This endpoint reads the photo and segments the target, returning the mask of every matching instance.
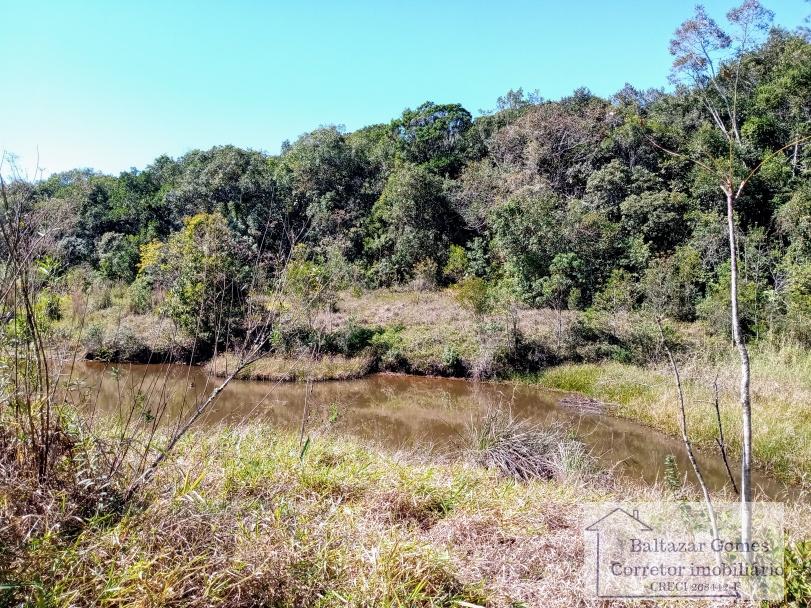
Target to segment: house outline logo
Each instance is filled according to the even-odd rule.
[[[639,532],[653,532],[655,529],[640,519],[638,509],[633,507],[630,513],[622,507],[616,507],[586,527],[583,531],[596,532],[596,558],[595,562],[596,572],[595,592],[597,597],[609,599],[623,598],[628,599],[653,599],[665,597],[672,599],[699,598],[705,599],[740,598],[740,593],[736,590],[731,593],[717,594],[709,594],[659,595],[652,594],[630,595],[603,594],[600,590],[600,532],[612,527],[609,520],[619,518],[624,519],[627,526],[638,526]]]
[[[595,562],[596,570],[596,586],[595,591],[597,597],[612,597],[610,596],[603,596],[600,591],[600,532],[605,526],[607,520],[624,515],[626,518],[639,525],[640,531],[649,532],[654,529],[640,519],[638,509],[633,509],[631,513],[620,507],[616,507],[595,521],[584,530],[590,532],[596,532],[596,558]]]
[[[653,531],[653,528],[639,519],[639,513],[637,509],[633,510],[632,514],[627,512],[626,510],[618,506],[584,529],[587,531],[594,531],[599,532],[602,522],[607,519],[611,518],[618,512],[633,520],[640,525],[640,531]]]

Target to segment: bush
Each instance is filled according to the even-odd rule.
[[[449,248],[447,261],[443,269],[443,274],[446,280],[450,282],[458,282],[464,277],[467,271],[468,263],[468,259],[467,254],[464,248],[453,243]]]
[[[153,352],[150,347],[139,339],[129,327],[124,326],[118,327],[114,332],[108,332],[99,324],[91,325],[85,334],[84,343],[87,359],[111,362],[149,362],[153,360]]]
[[[372,345],[372,341],[375,336],[383,332],[380,328],[357,324],[354,320],[350,320],[346,325],[324,336],[324,347],[325,351],[335,354],[340,354],[350,357],[356,356]]]
[[[196,335],[202,342],[211,342],[218,334],[221,339],[226,339],[230,330],[242,320],[247,298],[247,291],[250,281],[247,263],[248,253],[244,245],[230,230],[224,217],[217,213],[212,214],[200,213],[186,220],[184,228],[170,237],[166,245],[160,249],[157,262],[153,270],[156,276],[156,284],[167,288],[167,294],[163,307],[164,312],[190,335]]]
[[[152,308],[152,282],[149,277],[140,274],[129,287],[130,303],[131,310],[136,313],[143,314],[149,312]]]
[[[271,336],[271,346],[274,351],[283,355],[290,355],[299,354],[307,352],[314,352],[320,345],[321,336],[313,327],[308,324],[296,323],[291,322],[279,324]]]
[[[492,311],[493,305],[490,286],[484,279],[474,276],[464,278],[454,288],[454,295],[457,301],[462,307],[478,316],[486,314]]]
[[[657,360],[662,356],[661,343],[658,326],[651,319],[635,314],[626,315],[608,314],[591,308],[575,321],[571,326],[567,348],[571,357],[577,360],[592,362],[611,360],[621,363],[643,365]],[[683,346],[681,339],[673,330],[665,326],[665,337],[671,350],[680,350]]]
[[[436,261],[429,259],[424,259],[417,262],[413,271],[413,278],[411,282],[411,287],[418,291],[432,291],[436,289],[437,285],[437,281],[438,267]]]
[[[801,344],[807,346],[811,345],[811,264],[793,265],[789,273],[789,284],[785,320],[786,329],[789,336]]]
[[[492,409],[488,412],[480,423],[469,426],[467,432],[468,449],[474,461],[479,465],[497,470],[506,476],[521,480],[540,479],[563,479],[597,471],[596,460],[583,443],[577,441],[563,428],[559,426],[544,428],[523,420],[514,419],[510,412]]]
[[[450,344],[447,344],[444,348],[442,355],[442,364],[445,369],[445,373],[450,376],[463,376],[465,372],[465,367],[464,362],[457,348]]]
[[[133,280],[139,258],[139,251],[136,237],[107,231],[100,239],[97,250],[99,262],[99,273],[108,280],[129,282]]]
[[[721,270],[716,281],[710,285],[706,296],[697,307],[698,317],[704,321],[710,333],[718,335],[731,336],[730,268],[728,262]],[[767,331],[765,310],[767,305],[767,289],[763,286],[739,276],[738,289],[738,310],[742,331],[745,336],[756,336]]]
[[[704,275],[699,252],[689,246],[678,247],[672,256],[654,259],[645,273],[641,283],[641,288],[644,294],[646,308],[658,315],[667,315],[678,320],[691,321],[695,319],[697,303],[703,288]]]
[[[620,312],[630,312],[634,307],[636,302],[638,291],[638,286],[629,272],[621,269],[614,269],[606,285],[600,292],[595,295],[593,303],[594,308],[611,313]]]
[[[401,333],[404,328],[402,325],[395,325],[386,328],[384,331],[373,336],[371,340],[371,344],[380,360],[381,363],[384,368],[395,370],[405,370],[406,364],[406,359],[403,351],[404,341]]]
[[[59,295],[49,292],[45,292],[40,296],[40,300],[38,303],[41,313],[47,321],[58,321],[62,319],[61,299]]]
[[[97,311],[105,310],[111,307],[113,302],[112,297],[112,290],[108,283],[103,283],[105,284],[95,286],[92,302],[92,308]]]

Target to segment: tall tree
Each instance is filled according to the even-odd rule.
[[[695,97],[702,109],[703,119],[682,152],[653,143],[670,154],[689,158],[704,176],[712,180],[724,195],[730,260],[730,275],[731,333],[740,358],[740,400],[742,423],[741,518],[743,541],[748,541],[751,534],[752,468],[752,427],[749,354],[740,319],[738,291],[738,251],[736,221],[736,206],[747,186],[766,165],[784,160],[784,151],[794,147],[794,140],[782,146],[753,141],[752,132],[746,128],[751,83],[744,77],[744,63],[759,37],[769,29],[773,15],[756,0],[747,0],[728,12],[729,32],[722,29],[707,13],[703,6],[697,6],[694,17],[684,22],[676,31],[669,47],[673,58],[673,80],[691,87],[682,93]]]

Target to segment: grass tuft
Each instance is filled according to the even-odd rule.
[[[468,443],[473,460],[484,467],[496,469],[507,476],[522,480],[537,479],[564,479],[596,472],[596,461],[584,444],[576,440],[560,426],[544,428],[524,420],[515,419],[510,412],[491,408],[480,422],[467,426]]]

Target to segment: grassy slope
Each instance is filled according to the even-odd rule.
[[[470,366],[485,358],[487,345],[482,345],[476,334],[476,323],[471,314],[458,305],[449,291],[427,292],[396,292],[380,290],[358,296],[343,294],[336,311],[319,319],[326,327],[334,329],[350,321],[363,324],[386,327],[401,326],[399,350],[411,370],[418,373],[446,373],[447,354],[450,349]],[[782,478],[797,483],[811,483],[811,354],[797,350],[753,348],[752,361],[756,462]],[[647,368],[610,362],[593,364],[568,364],[548,370],[532,378],[543,386],[583,393],[595,398],[617,404],[616,413],[675,435],[679,433],[672,377],[666,367]],[[735,353],[728,349],[719,358],[717,351],[711,356],[695,355],[684,364],[688,402],[688,421],[691,437],[702,447],[714,449],[717,430],[713,402],[712,380],[718,372],[722,417],[731,453],[738,454],[740,424],[736,404],[737,377]],[[363,373],[366,361],[334,357],[317,364],[308,365],[296,360],[268,359],[256,367],[255,374],[275,379],[311,377],[317,379],[353,377]],[[90,314],[89,324],[107,325],[107,334],[122,326],[127,327],[136,342],[149,343],[155,339],[140,333],[140,328],[155,328],[159,322],[121,312],[126,302],[113,296],[113,307]],[[525,310],[518,312],[518,326],[526,337],[551,345],[555,343],[556,319],[551,311]],[[70,323],[69,317],[60,324]]]
[[[281,606],[452,606],[458,600],[489,606],[508,606],[519,600],[529,605],[572,606],[583,601],[579,581],[582,551],[578,503],[612,497],[608,490],[589,489],[579,482],[545,481],[518,483],[495,476],[493,472],[460,462],[421,464],[411,455],[382,453],[344,439],[315,438],[303,458],[295,437],[274,435],[269,428],[256,426],[238,431],[228,430],[187,438],[172,467],[164,468],[151,486],[146,508],[116,521],[95,520],[73,539],[53,533],[32,544],[24,576],[18,578],[32,604],[52,606],[194,606],[251,604]]]
[[[144,506],[117,518],[95,518],[72,536],[53,528],[29,544],[10,581],[23,605],[50,606],[280,606],[529,606],[562,607],[593,605],[582,588],[583,541],[580,504],[593,501],[662,499],[661,489],[642,489],[605,479],[595,486],[591,477],[519,483],[463,461],[427,462],[426,455],[385,453],[344,438],[316,437],[303,454],[295,436],[275,434],[269,427],[255,425],[237,430],[221,430],[187,437],[169,466],[162,468],[142,498]],[[786,513],[789,539],[799,539],[807,532],[808,506],[796,505]]]
[[[782,479],[811,487],[811,353],[787,349],[778,350],[752,348],[752,387],[754,430],[754,455],[757,465],[766,468]],[[550,369],[531,379],[546,387],[579,392],[617,405],[616,414],[633,419],[673,435],[679,435],[675,387],[668,368],[643,368],[615,363],[570,364]],[[718,432],[714,402],[713,378],[718,374],[720,410],[728,446],[733,455],[740,455],[740,418],[737,397],[738,376],[734,354],[713,364],[697,357],[683,367],[688,415],[688,428],[691,438],[703,447],[714,449]]]

